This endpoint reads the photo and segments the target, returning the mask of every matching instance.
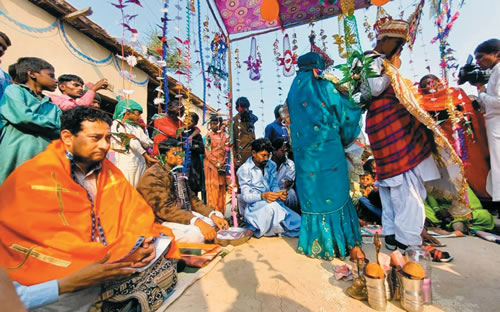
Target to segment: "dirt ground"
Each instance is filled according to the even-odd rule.
[[[252,238],[248,243],[237,247],[227,256],[208,274],[189,288],[168,310],[188,312],[201,311],[319,311],[375,311],[368,307],[367,301],[361,302],[347,296],[346,289],[352,282],[336,281],[333,274],[334,266],[345,263],[337,259],[331,262],[308,258],[295,252],[297,239],[283,238]],[[433,305],[425,307],[424,311],[500,311],[500,256],[500,246],[474,237],[440,239],[449,247],[441,249],[451,253],[455,259],[450,263],[433,263],[432,275],[433,291]],[[375,259],[375,251],[373,243],[363,247],[369,259]],[[399,302],[389,302],[386,311],[402,311]]]

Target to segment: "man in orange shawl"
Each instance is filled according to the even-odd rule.
[[[486,183],[489,170],[489,153],[484,118],[480,112],[474,109],[471,100],[463,90],[459,88],[451,88],[446,89],[439,78],[434,75],[427,75],[422,77],[419,83],[419,92],[416,96],[420,104],[436,121],[440,126],[448,140],[452,145],[456,145],[455,141],[453,125],[448,112],[447,104],[450,100],[454,105],[460,127],[463,129],[463,136],[464,141],[460,149],[462,153],[461,157],[465,165],[465,175],[468,183],[478,198],[488,198],[490,197],[486,190]]]
[[[0,266],[6,269],[12,280],[23,285],[32,285],[62,279],[94,263],[110,254],[108,262],[127,262],[134,268],[142,267],[154,260],[156,251],[152,239],[162,234],[173,237],[171,230],[155,223],[152,210],[137,192],[127,181],[119,169],[105,158],[110,146],[110,129],[111,119],[103,112],[87,107],[78,107],[65,112],[62,117],[61,139],[53,141],[46,150],[17,168],[5,181],[0,188]],[[167,257],[179,257],[178,251],[172,240]],[[81,288],[102,284],[103,280],[80,285]]]

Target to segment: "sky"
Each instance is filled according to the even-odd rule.
[[[256,37],[258,46],[262,56],[262,82],[251,81],[244,65],[238,72],[235,68],[235,60],[232,59],[234,100],[239,96],[245,96],[250,100],[252,112],[259,117],[256,128],[257,137],[263,136],[265,126],[274,120],[273,111],[276,105],[283,103],[294,77],[281,77],[282,96],[280,98],[278,89],[277,66],[274,60],[273,43],[278,37],[281,54],[283,37],[285,33],[291,37],[294,32],[297,36],[298,44],[297,55],[308,53],[310,48],[308,37],[312,28],[318,35],[322,28],[328,36],[327,43],[327,52],[334,60],[336,65],[346,62],[339,57],[332,35],[339,32],[338,19],[334,17],[314,23],[314,26],[304,25],[282,31],[277,31]],[[453,54],[458,64],[463,65],[478,44],[488,39],[498,37],[500,4],[500,0],[466,0],[448,38],[451,48],[455,50]],[[430,66],[432,73],[440,76],[439,44],[430,42],[438,33],[428,3],[424,7],[421,25],[422,33],[417,38],[412,53],[406,46],[403,52],[401,71],[406,78],[416,81],[429,72],[425,67]],[[104,28],[111,35],[118,38],[122,37],[121,15],[119,10],[112,6],[110,0],[66,0],[77,8],[91,7],[94,13],[88,17]],[[162,0],[141,0],[142,8],[131,4],[125,9],[128,14],[138,14],[132,23],[139,33],[139,43],[144,43],[148,33],[160,25]],[[185,8],[186,0],[169,0],[169,18],[167,38],[179,37],[184,40],[187,36],[187,26]],[[200,66],[195,64],[201,57],[194,51],[198,49],[198,26],[197,13],[191,17],[191,36],[194,40],[191,56],[193,61],[191,89],[201,99],[203,94],[203,82]],[[374,42],[369,40],[363,25],[366,16],[372,26],[376,19],[376,7],[355,11],[362,47],[365,51],[373,48]],[[413,12],[417,0],[392,0],[383,8],[396,19],[403,11],[403,18],[407,19]],[[212,87],[206,102],[213,107],[226,113],[224,94]],[[250,39],[231,43],[231,50],[239,49],[241,64],[248,57],[250,49]],[[211,39],[218,28],[204,0],[201,0],[201,17],[202,23],[208,16]],[[462,86],[468,94],[475,94],[476,90],[467,84]],[[205,55],[209,54],[209,42],[203,42],[203,51]],[[186,77],[172,74],[171,75],[186,85]],[[240,92],[236,92],[236,83],[239,76]],[[450,80],[450,86],[457,86],[453,76]],[[205,57],[205,63],[211,61]],[[315,44],[320,45],[318,38]]]

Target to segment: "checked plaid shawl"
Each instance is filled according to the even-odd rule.
[[[369,138],[370,144],[376,163],[377,178],[381,180],[392,177],[414,168],[431,154],[432,138],[424,125],[411,115],[396,97],[393,87],[389,86],[379,97],[373,99],[369,107],[366,118],[366,132]]]

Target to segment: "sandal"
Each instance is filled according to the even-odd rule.
[[[445,252],[441,251],[430,245],[422,245],[422,248],[426,249],[430,254],[433,262],[450,262],[454,259],[453,258],[448,252]]]

